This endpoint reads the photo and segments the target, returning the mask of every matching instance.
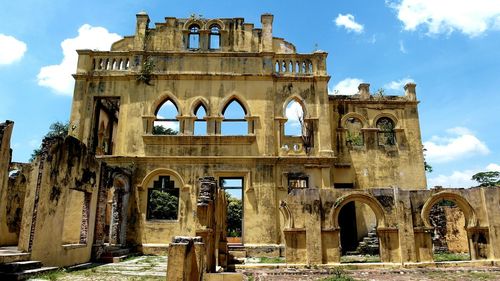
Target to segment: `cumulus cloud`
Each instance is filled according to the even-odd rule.
[[[39,85],[53,89],[56,93],[64,95],[72,95],[74,83],[74,81],[70,74],[75,73],[78,57],[76,50],[80,49],[109,50],[112,43],[122,38],[120,35],[113,33],[102,27],[94,27],[88,24],[85,24],[79,28],[77,37],[65,39],[61,44],[63,55],[62,63],[42,67],[39,72],[37,77]]]
[[[360,33],[364,31],[364,26],[356,22],[354,16],[351,14],[344,14],[346,15],[339,14],[335,20],[335,24],[340,27],[344,27],[348,32],[352,31],[356,33]]]
[[[426,158],[429,163],[443,163],[453,161],[458,159],[470,157],[476,155],[486,155],[490,152],[485,143],[480,140],[471,132],[467,128],[459,127],[446,130],[447,136],[442,137],[440,136],[434,136],[428,141],[424,142],[424,146],[427,150],[426,154]]]
[[[337,95],[353,95],[357,93],[359,84],[363,83],[363,80],[356,78],[346,78],[338,83],[331,89],[329,90],[329,94]]]
[[[403,91],[404,87],[407,83],[414,83],[416,82],[412,79],[407,77],[399,80],[395,80],[388,83],[382,87],[390,92],[399,92]]]
[[[286,109],[285,111],[286,117],[292,126],[296,127],[300,127],[299,118],[303,117],[303,110],[301,106],[298,102],[293,101],[288,104]]]
[[[489,171],[500,171],[500,165],[495,163],[491,163],[484,169],[480,170],[470,169],[462,171],[453,171],[451,174],[447,175],[440,174],[434,177],[428,178],[428,186],[431,187],[438,186],[460,188],[464,188],[468,187],[477,186],[478,184],[477,182],[471,179],[473,175],[484,170]]]
[[[500,4],[498,0],[477,0],[473,1],[467,0],[398,0],[394,1],[386,1],[390,7],[394,8],[398,14],[398,19],[402,21],[405,30],[411,31],[415,30],[420,26],[424,26],[429,34],[450,33],[456,30],[472,37],[480,35],[489,29],[500,29]]]
[[[21,59],[24,55],[27,50],[27,46],[24,42],[19,40],[14,37],[0,33],[0,65],[6,65],[11,64]]]

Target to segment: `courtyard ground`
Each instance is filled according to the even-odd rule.
[[[387,281],[408,281],[412,280],[430,281],[434,280],[455,281],[462,280],[466,281],[479,280],[500,280],[500,267],[471,267],[465,266],[457,267],[402,269],[353,269],[354,265],[347,265],[341,268],[335,267],[327,269],[317,269],[313,268],[305,269],[290,268],[270,269],[250,268],[237,270],[245,274],[245,279],[250,281],[271,280],[289,281],[308,280],[341,281],[357,280],[362,281],[382,280]],[[78,270],[61,270],[31,278],[32,281],[50,280],[73,281],[89,281],[94,280],[115,281],[165,280],[167,260],[166,256],[139,256],[130,258],[120,263],[108,264],[89,264],[87,268]]]

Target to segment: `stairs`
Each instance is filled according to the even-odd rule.
[[[235,265],[238,264],[243,264],[246,257],[246,250],[244,246],[240,244],[229,244],[228,247],[228,263],[227,267],[229,272],[234,272],[235,270]]]
[[[19,261],[2,264],[0,264],[0,280],[4,281],[17,280],[25,280],[34,275],[45,273],[57,270],[57,267],[44,267],[40,261],[34,261],[28,260],[30,261]]]
[[[99,259],[99,262],[106,263],[117,263],[122,261],[128,257],[133,255],[136,253],[132,253],[130,248],[123,248],[120,246],[107,246],[104,253],[103,253]]]
[[[359,243],[357,248],[356,251],[358,254],[367,255],[378,255],[379,253],[379,240],[376,234],[376,230],[374,227]]]

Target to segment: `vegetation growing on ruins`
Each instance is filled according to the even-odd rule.
[[[57,121],[53,123],[52,123],[49,128],[49,132],[45,135],[43,139],[49,138],[60,137],[64,137],[68,135],[69,127],[69,123],[67,120],[65,123]],[[30,158],[30,162],[34,161],[36,157],[40,155],[42,151],[42,147],[40,147],[35,149],[32,153]]]
[[[472,176],[472,180],[476,181],[479,183],[479,187],[488,187],[499,186],[500,184],[500,172],[498,171],[487,171],[485,172],[481,172],[477,173]]]

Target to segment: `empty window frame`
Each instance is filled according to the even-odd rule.
[[[220,49],[220,27],[217,25],[215,24],[210,27],[209,49]]]
[[[154,181],[152,187],[148,189],[147,206],[147,216],[146,216],[148,220],[178,220],[179,200],[179,188],[175,186],[175,182],[169,178],[171,177],[166,175],[162,175],[158,177],[158,180]]]
[[[194,112],[194,116],[195,114],[196,118],[194,121],[193,135],[200,136],[207,135],[207,122],[204,118],[206,117],[206,110],[205,106],[201,103],[195,108]]]
[[[288,176],[288,193],[295,189],[304,189],[309,187],[308,182],[308,176],[304,174],[300,173],[289,173]]]
[[[291,100],[287,105],[285,109],[285,115],[288,121],[284,125],[284,135],[289,136],[302,136],[303,132],[302,130],[304,111],[302,104],[295,100]]]
[[[200,30],[199,26],[197,25],[192,25],[189,27],[188,40],[188,48],[191,49],[199,49]]]
[[[248,123],[245,117],[247,113],[245,108],[243,106],[237,99],[232,99],[226,106],[223,110],[222,114],[223,114],[224,118],[221,125],[221,135],[248,135]]]
[[[378,144],[381,145],[395,145],[396,143],[395,128],[394,121],[391,119],[387,117],[382,117],[377,120],[376,125],[379,130],[378,133]]]
[[[361,121],[357,118],[353,117],[349,117],[346,121],[344,125],[346,130],[346,144],[349,146],[362,146],[364,145],[364,141],[362,129],[363,125]]]
[[[156,114],[156,118],[153,124],[153,129],[152,133],[155,135],[177,135],[179,132],[179,120],[177,119],[178,111],[176,104],[171,101],[173,100],[167,99],[157,110]]]

